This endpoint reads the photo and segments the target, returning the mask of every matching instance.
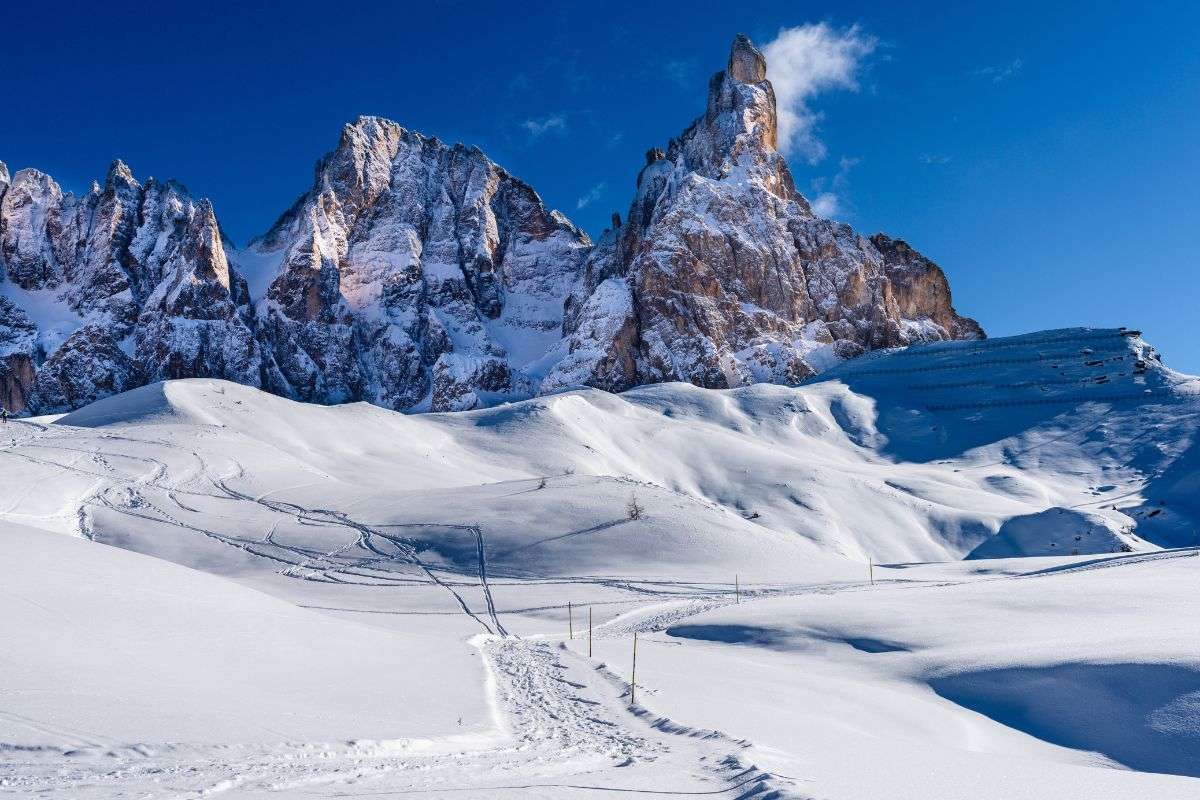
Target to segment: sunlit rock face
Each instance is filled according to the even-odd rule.
[[[817,217],[797,190],[784,158],[777,150],[777,106],[763,56],[745,36],[735,38],[726,69],[711,78],[706,112],[666,148],[650,150],[625,221],[606,232],[585,263],[583,287],[568,300],[563,358],[543,383],[543,392],[581,384],[617,390],[648,382],[682,380],[709,387],[727,387],[762,381],[792,384],[836,361],[871,349],[939,339],[983,337],[981,327],[953,311],[948,283],[939,268],[904,244],[881,235],[867,240],[845,225]]]
[[[494,164],[476,148],[444,144],[379,118],[363,117],[345,128],[338,148],[319,163],[313,188],[250,249],[257,255],[278,258],[279,270],[259,306],[263,346],[274,355],[267,388],[300,399],[328,402],[362,399],[401,410],[458,410],[533,395],[542,376],[538,362],[561,336],[563,300],[578,282],[582,262],[591,245],[586,235],[558,213],[547,209],[533,189]]]

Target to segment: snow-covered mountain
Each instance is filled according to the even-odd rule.
[[[177,182],[136,181],[124,163],[114,161],[102,187],[95,183],[85,195],[65,194],[49,176],[28,168],[11,177],[0,163],[0,258],[5,274],[0,287],[0,340],[4,341],[0,390],[8,410],[65,411],[155,380],[204,375],[259,385],[260,359],[245,282],[231,269],[213,209],[207,201],[196,201]]]
[[[265,387],[287,397],[329,403],[362,399],[396,409],[460,410],[535,394],[539,376],[535,364],[561,335],[563,300],[578,281],[580,266],[591,244],[586,235],[558,213],[547,209],[530,186],[509,175],[475,148],[447,145],[381,119],[365,117],[344,128],[338,148],[318,164],[315,184],[246,254],[272,277],[258,308],[263,342],[274,358],[265,378]]]
[[[682,380],[717,389],[761,382],[792,384],[847,356],[878,348],[931,340],[984,338],[980,325],[955,313],[943,271],[903,243],[880,235],[867,240],[845,225],[816,217],[795,185],[785,160],[777,150],[777,109],[764,58],[745,36],[735,38],[726,69],[711,78],[706,112],[663,150],[649,150],[627,217],[605,233],[587,260],[583,290],[569,298],[566,351],[543,386],[544,391],[583,384],[617,390],[664,380]]]
[[[955,313],[944,273],[904,243],[881,235],[866,239],[844,225],[815,217],[776,146],[776,106],[764,59],[747,38],[737,37],[726,69],[712,78],[706,112],[664,150],[651,149],[626,218],[596,243],[477,149],[439,142],[382,119],[365,116],[344,127],[338,147],[318,163],[313,186],[265,233],[241,252],[223,239],[212,207],[175,182],[137,181],[125,164],[115,161],[104,183],[77,198],[38,170],[0,171],[0,398],[11,411],[62,412],[162,378],[217,377],[306,401],[333,403],[363,400],[397,410],[463,410],[585,386],[614,390],[675,379],[717,389],[766,382],[791,384],[862,351],[930,340],[983,338],[978,324]]]

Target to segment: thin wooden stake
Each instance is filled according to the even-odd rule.
[[[635,631],[633,635],[633,652],[631,678],[630,691],[630,705],[636,705],[636,672],[637,650],[637,632]]]
[[[869,557],[869,568],[870,584],[874,587],[873,570],[873,557]]]
[[[588,610],[588,657],[592,658],[592,609],[589,605]]]
[[[735,572],[735,602],[740,604],[740,586],[739,577]]]
[[[569,638],[573,641],[573,611],[571,601],[568,604],[569,628]]]

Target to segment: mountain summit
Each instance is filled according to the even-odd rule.
[[[791,384],[867,350],[933,340],[983,338],[979,325],[955,313],[943,271],[903,242],[880,235],[866,239],[847,226],[817,217],[796,187],[777,145],[777,111],[767,63],[749,39],[736,37],[725,69],[710,80],[706,112],[664,149],[650,149],[628,212],[595,242],[477,148],[446,144],[377,117],[362,117],[344,127],[337,148],[318,162],[313,184],[268,231],[240,252],[222,237],[213,208],[174,181],[139,183],[124,162],[114,162],[103,184],[76,198],[37,170],[0,171],[0,396],[11,411],[53,412],[74,409],[107,395],[163,378],[221,377],[305,401],[329,403],[363,400],[402,411],[461,410],[583,386],[619,391],[641,384],[678,380],[716,389],[763,382]]]
[[[649,150],[625,223],[606,231],[586,263],[584,289],[568,301],[566,354],[543,386],[552,390],[580,383],[615,390],[651,382],[681,380],[719,389],[757,382],[795,383],[837,360],[872,349],[932,340],[984,338],[980,325],[955,313],[946,277],[938,267],[901,242],[881,236],[868,240],[845,225],[816,217],[804,197],[798,193],[784,157],[777,151],[776,101],[763,56],[744,35],[734,40],[726,70],[711,78],[706,112],[663,150]]]

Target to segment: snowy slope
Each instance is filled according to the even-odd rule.
[[[645,387],[617,396],[590,389],[463,414],[405,416],[364,404],[330,407],[301,405],[233,384],[199,379],[151,385],[72,413],[44,430],[18,422],[5,468],[10,486],[52,485],[10,505],[15,520],[66,532],[128,537],[128,513],[144,500],[176,515],[218,513],[252,532],[276,511],[254,507],[265,491],[276,501],[344,510],[353,502],[368,522],[415,526],[403,536],[424,542],[458,567],[473,563],[474,555],[446,544],[439,525],[480,526],[496,551],[492,568],[606,572],[635,543],[665,557],[700,564],[739,558],[784,573],[820,552],[884,561],[959,559],[1015,518],[1061,507],[1100,516],[1118,530],[1132,529],[1131,548],[1189,545],[1199,517],[1191,487],[1198,417],[1197,382],[1157,366],[1141,340],[1112,331],[1071,330],[974,343],[933,345],[858,359],[801,388],[760,385],[718,392],[680,384]],[[160,553],[181,526],[155,511],[144,522],[177,529],[127,546]],[[649,510],[643,520],[625,521],[625,505],[634,493]],[[214,558],[244,560],[229,548],[211,544]],[[84,450],[98,465],[64,455]]]
[[[101,754],[111,749],[176,742],[205,745],[381,737],[398,731],[396,708],[404,708],[425,735],[465,732],[456,722],[464,713],[483,718],[483,697],[466,696],[458,707],[426,702],[435,686],[446,680],[478,681],[478,670],[436,658],[432,641],[413,632],[402,638],[362,625],[345,624],[218,577],[101,544],[4,523],[0,528],[0,579],[6,611],[0,618],[0,634],[5,642],[4,701],[0,714],[0,742],[25,748],[84,750]]]
[[[718,391],[667,383],[615,395],[588,389],[465,413],[405,415],[363,403],[331,407],[300,404],[231,382],[197,379],[152,384],[57,418],[9,421],[0,431],[0,512],[5,528],[4,632],[19,652],[10,691],[0,696],[0,778],[19,793],[57,797],[178,796],[220,789],[245,798],[297,793],[458,791],[491,796],[593,797],[596,789],[760,793],[855,798],[883,790],[860,766],[868,757],[898,796],[918,796],[932,773],[942,796],[1025,797],[1189,796],[1195,661],[1185,629],[1197,569],[1189,537],[1196,518],[1196,380],[1166,370],[1136,334],[1079,328],[983,342],[945,343],[866,356],[797,388],[761,385]],[[1022,520],[1059,517],[1101,524],[1137,553],[958,561],[998,535],[1023,556]],[[627,709],[629,635],[643,632],[637,709]],[[594,615],[596,660],[562,636],[585,626],[584,606]],[[1115,692],[1124,703],[1107,718],[1086,715]],[[1065,719],[1058,694],[1083,712]],[[626,507],[634,497],[645,513],[631,520]],[[1031,543],[1056,530],[1041,522]],[[868,591],[868,557],[878,585]]]
[[[876,586],[712,607],[681,620],[672,620],[667,609],[626,618],[619,624],[642,632],[638,669],[646,701],[656,712],[731,732],[753,726],[757,762],[761,768],[808,778],[813,795],[831,798],[893,797],[1101,798],[1193,796],[1200,786],[1200,663],[1190,625],[1193,585],[1200,573],[1200,559],[1192,551],[1170,556],[1110,556],[1064,570],[1060,561],[1039,560],[1026,575],[970,571],[945,565],[876,570]],[[628,675],[623,642],[606,640],[599,653]]]

